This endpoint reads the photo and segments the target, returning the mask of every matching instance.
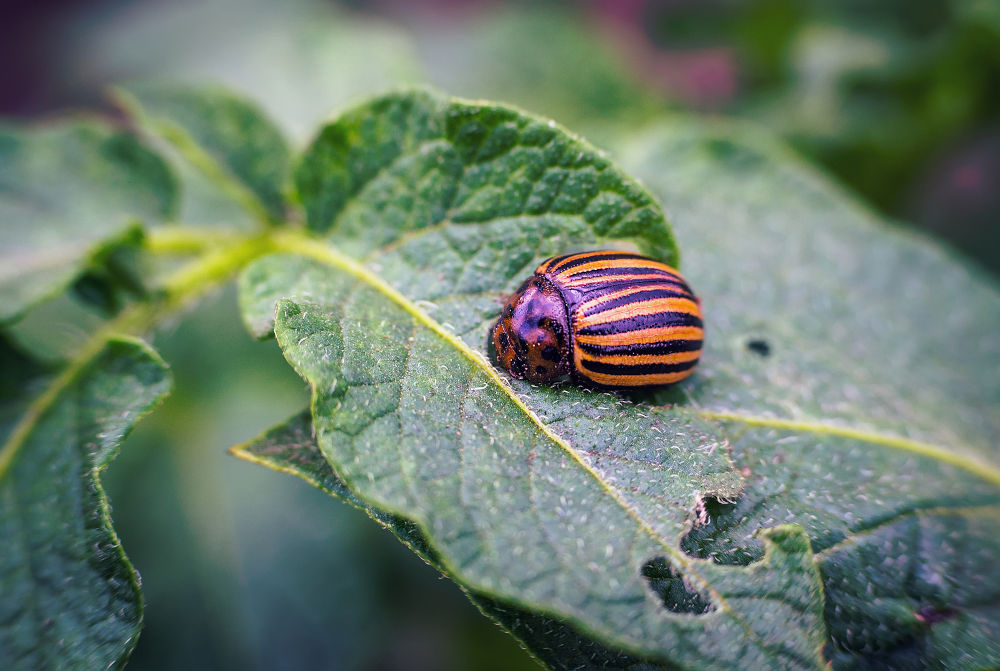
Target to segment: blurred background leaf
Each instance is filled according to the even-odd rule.
[[[31,307],[57,295],[82,276],[93,280],[80,295],[110,309],[108,294],[121,285],[141,289],[137,279],[133,282],[116,250],[135,245],[141,238],[138,222],[156,223],[171,215],[175,197],[175,182],[162,160],[139,143],[133,135],[115,131],[99,120],[42,124],[36,127],[0,126],[0,220],[5,224],[0,230],[0,324],[16,321]]]
[[[101,484],[101,474],[117,452],[124,435],[169,391],[170,379],[166,364],[144,344],[131,339],[111,339],[95,348],[85,364],[68,368],[46,385],[43,403],[33,402],[16,426],[7,425],[12,409],[25,399],[24,388],[39,385],[43,368],[4,341],[0,347],[0,362],[5,370],[0,395],[0,502],[0,530],[5,541],[0,561],[0,622],[0,662],[8,670],[121,668],[135,645],[143,622],[139,576],[132,567],[111,524],[108,502]]]

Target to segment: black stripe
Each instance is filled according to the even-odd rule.
[[[656,274],[658,278],[651,278],[635,281],[647,281],[651,280],[662,281],[671,281],[686,286],[686,284],[680,276],[662,269],[634,266],[636,267],[613,268],[590,270],[577,273],[566,278],[566,281],[574,281],[582,279],[588,279],[596,277],[607,277],[638,274]]]
[[[545,265],[546,267],[550,268],[559,262],[570,257],[575,256],[575,254],[567,254],[554,257],[547,259],[539,264],[539,266]]]
[[[698,362],[696,360],[672,364],[661,363],[632,365],[622,364],[615,364],[597,361],[580,360],[581,366],[594,373],[629,376],[638,376],[686,371],[695,367]]]
[[[603,254],[585,253],[581,254],[579,258],[573,260],[561,267],[552,271],[556,274],[561,274],[571,268],[591,262],[605,260],[632,259],[641,259],[648,260],[646,257],[633,253],[622,252],[613,254]],[[551,268],[557,264],[549,267]]]
[[[583,314],[589,316],[601,313],[617,307],[649,300],[664,298],[680,298],[691,299],[690,295],[686,293],[659,288],[651,288],[611,299],[586,309]]]
[[[670,326],[690,326],[703,327],[702,319],[696,315],[684,312],[671,312],[660,312],[649,315],[639,315],[621,319],[606,323],[581,328],[577,331],[577,335],[607,335],[629,331]]]
[[[580,304],[608,294],[631,288],[648,288],[657,287],[685,292],[685,296],[694,300],[694,296],[688,291],[687,287],[672,283],[663,278],[658,278],[643,280],[613,279],[609,281],[571,287],[567,286],[564,290],[571,292],[572,305],[573,309]]]
[[[668,280],[665,276],[639,280],[611,278],[606,278],[604,282],[597,282],[576,286],[569,287],[567,283],[573,280],[566,280],[566,286],[574,291],[587,293],[616,291],[627,288],[654,285],[663,286],[686,292],[689,296],[693,297],[686,285]],[[558,282],[561,287],[564,283],[557,278],[553,282]]]
[[[659,342],[645,343],[638,343],[627,345],[603,345],[587,343],[576,343],[581,350],[594,355],[626,355],[630,354],[643,355],[664,355],[684,352],[699,351],[704,343],[699,339],[676,339]]]

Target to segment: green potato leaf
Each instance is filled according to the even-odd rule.
[[[404,517],[379,510],[359,499],[334,472],[318,447],[313,430],[311,412],[306,410],[282,424],[272,428],[247,443],[232,448],[231,452],[242,459],[297,476],[330,495],[363,511],[430,564],[446,575],[448,571],[441,563],[434,549],[423,536],[418,526]],[[498,601],[483,593],[473,592],[466,589],[465,593],[480,610],[518,638],[528,651],[547,668],[562,670],[596,669],[630,671],[657,671],[676,668],[671,664],[665,665],[610,648],[558,620],[511,604]],[[795,534],[790,528],[787,533]]]
[[[0,453],[0,534],[5,541],[0,561],[0,667],[11,670],[64,669],[105,669],[122,667],[135,645],[143,616],[139,578],[126,557],[111,523],[109,505],[99,478],[135,422],[161,399],[170,385],[165,364],[143,343],[131,340],[111,340],[81,367],[67,370],[48,385],[45,393],[29,407],[20,424],[10,429],[15,411],[43,371],[5,344],[0,354],[5,372],[0,420],[5,443]],[[16,384],[21,393],[11,393]]]
[[[366,504],[414,523],[448,575],[473,592],[563,621],[586,636],[641,657],[700,668],[733,668],[737,664],[818,669],[825,636],[819,578],[807,538],[797,526],[762,529],[758,535],[768,550],[763,559],[747,566],[723,565],[683,553],[679,544],[709,497],[731,500],[741,491],[741,477],[728,462],[726,438],[689,406],[654,407],[572,387],[535,386],[506,380],[485,358],[487,333],[503,299],[541,259],[567,250],[629,244],[673,264],[678,260],[672,234],[653,198],[596,151],[553,124],[501,106],[456,101],[418,92],[388,96],[353,110],[323,129],[296,169],[296,183],[314,238],[290,238],[283,253],[255,262],[243,276],[241,301],[250,330],[264,336],[272,324],[285,356],[313,388],[312,414],[319,448],[351,492]]]
[[[717,420],[730,438],[735,465],[746,475],[746,489],[734,503],[709,505],[709,523],[694,529],[682,544],[687,552],[733,566],[755,561],[764,549],[752,536],[757,529],[779,523],[797,523],[807,530],[823,577],[829,638],[825,652],[836,668],[992,668],[1000,665],[1000,574],[995,567],[1000,535],[1000,377],[995,374],[1000,355],[1000,293],[986,278],[922,239],[888,227],[772,143],[748,129],[675,122],[640,135],[623,152],[627,164],[660,196],[684,245],[687,275],[702,297],[708,331],[703,363],[689,383],[655,394],[657,402],[682,402]]]
[[[91,264],[119,242],[127,245],[138,222],[157,223],[169,217],[174,210],[175,183],[165,164],[130,135],[117,132],[98,121],[68,121],[30,128],[0,126],[0,324],[14,321],[32,306],[64,290]]]

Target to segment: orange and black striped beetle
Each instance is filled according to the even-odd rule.
[[[671,384],[691,375],[702,351],[703,329],[699,301],[679,272],[669,266],[638,254],[616,251],[595,251],[554,257],[544,261],[508,300],[491,332],[499,363],[515,378],[544,383],[568,375],[583,384],[604,388],[626,389]]]

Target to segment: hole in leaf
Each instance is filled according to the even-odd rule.
[[[767,340],[759,339],[751,339],[745,344],[748,350],[762,357],[766,357],[770,355],[771,351],[771,347]]]
[[[731,503],[724,503],[713,497],[705,497],[703,511],[707,521],[702,524],[696,524],[681,541],[681,549],[690,556],[702,559],[710,559],[717,564],[746,566],[761,559],[764,553],[763,543],[751,537],[744,525],[751,502],[742,500]]]
[[[646,579],[654,593],[660,598],[666,608],[674,613],[694,614],[698,615],[707,613],[714,610],[714,606],[708,602],[698,593],[688,588],[680,574],[661,556],[648,561],[642,568],[642,576]]]

